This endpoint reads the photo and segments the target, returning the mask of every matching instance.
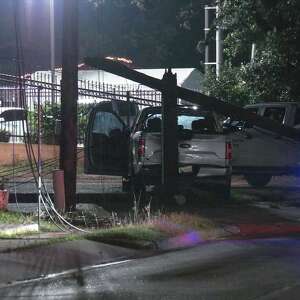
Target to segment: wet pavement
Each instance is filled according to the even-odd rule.
[[[76,273],[55,275],[50,279],[42,279],[5,286],[1,286],[0,291],[1,299],[139,299],[213,299],[230,300],[277,299],[298,300],[300,292],[300,240],[296,238],[277,238],[273,239],[231,240],[206,243],[190,249],[163,254],[157,256],[133,260],[116,265],[103,266],[90,270],[83,270]],[[47,265],[41,267],[47,269],[57,259],[54,255]]]
[[[32,246],[41,244],[41,240],[35,238],[30,241],[30,239],[15,240],[15,243],[19,243],[19,251],[14,251],[2,252],[0,255],[0,286],[17,281],[35,278],[72,269],[80,270],[84,267],[133,258],[139,256],[141,252],[134,250],[86,240],[81,240],[49,244],[42,246],[32,248]],[[21,249],[20,247],[27,247],[31,241],[30,248]]]
[[[241,177],[235,177],[233,184],[233,192],[239,199],[239,203],[244,201],[248,205],[232,204],[222,207],[215,206],[211,207],[189,206],[180,209],[194,212],[225,225],[230,214],[230,222],[239,226],[240,232],[235,235],[236,240],[204,242],[193,248],[125,262],[129,258],[139,257],[138,253],[128,249],[84,241],[74,251],[74,242],[69,242],[63,245],[53,245],[41,248],[37,251],[26,250],[19,252],[1,253],[0,262],[0,299],[7,299],[207,299],[279,299],[298,300],[300,292],[300,241],[299,237],[300,227],[300,188],[297,178],[275,178],[265,189],[252,189]],[[34,211],[37,207],[35,203],[19,203],[19,207],[27,211]],[[110,261],[123,261],[120,265],[97,265]],[[91,190],[98,189],[97,183],[90,183]],[[9,209],[18,209],[17,204],[11,203]],[[53,278],[35,279],[48,274]],[[35,278],[33,281],[21,282],[14,281]],[[56,274],[71,268],[71,273]],[[88,265],[96,268],[85,269]],[[252,237],[260,234],[260,239]],[[261,238],[265,235],[273,238]]]

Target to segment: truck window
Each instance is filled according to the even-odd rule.
[[[256,114],[258,113],[258,108],[253,107],[249,107],[245,109],[248,111]]]
[[[263,116],[275,121],[280,122],[278,123],[283,123],[284,118],[286,109],[283,107],[267,107],[264,112]]]
[[[300,108],[297,108],[295,115],[294,122],[294,126],[299,125],[300,123]]]
[[[216,123],[212,115],[208,113],[206,114],[196,114],[190,113],[192,114],[186,113],[188,114],[178,114],[178,130],[190,130],[196,133],[208,134],[212,134],[217,132]],[[143,129],[148,132],[160,132],[162,124],[161,114],[155,114],[147,117],[144,122]]]
[[[92,133],[96,133],[103,134],[107,136],[109,136],[114,132],[117,130],[121,132],[123,131],[123,127],[124,127],[121,121],[113,114],[109,112],[98,111],[95,116]]]

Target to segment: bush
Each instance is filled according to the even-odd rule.
[[[0,142],[9,142],[10,136],[11,136],[10,132],[6,131],[7,130],[0,129]]]

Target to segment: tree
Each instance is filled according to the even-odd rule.
[[[200,67],[201,54],[196,50],[199,40],[203,39],[204,16],[203,7],[207,0],[155,0],[151,1],[147,0],[114,0],[106,1],[92,0],[88,2],[93,5],[94,15],[98,9],[98,16],[102,15],[102,20],[100,25],[97,43],[101,44],[102,52],[107,55],[128,56],[134,60],[136,67]],[[84,41],[91,41],[90,34],[85,34]],[[87,21],[85,28],[87,28],[90,21]],[[98,36],[94,32],[93,36]],[[90,48],[98,48],[94,46]]]
[[[225,58],[228,63],[223,69],[224,74],[229,73],[234,70],[239,78],[238,82],[233,83],[232,90],[235,90],[235,85],[243,85],[249,102],[266,101],[300,101],[300,87],[298,79],[300,75],[300,46],[297,42],[300,36],[300,2],[296,0],[227,0],[221,2],[221,13],[217,21],[218,24],[225,28],[225,37],[224,41],[225,51]],[[254,63],[250,62],[252,43],[255,43],[257,49]],[[218,85],[218,93],[222,94],[220,90],[224,84],[225,77],[220,75],[220,79],[215,83]],[[208,81],[205,86],[210,86]],[[236,98],[233,102],[239,102]]]

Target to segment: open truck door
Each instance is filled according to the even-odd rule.
[[[128,175],[129,157],[130,131],[135,118],[138,112],[138,107],[136,103],[116,100],[114,101],[105,101],[98,104],[90,111],[85,140],[85,155],[84,159],[85,167],[85,173],[90,174],[105,175],[122,176],[126,177]]]

